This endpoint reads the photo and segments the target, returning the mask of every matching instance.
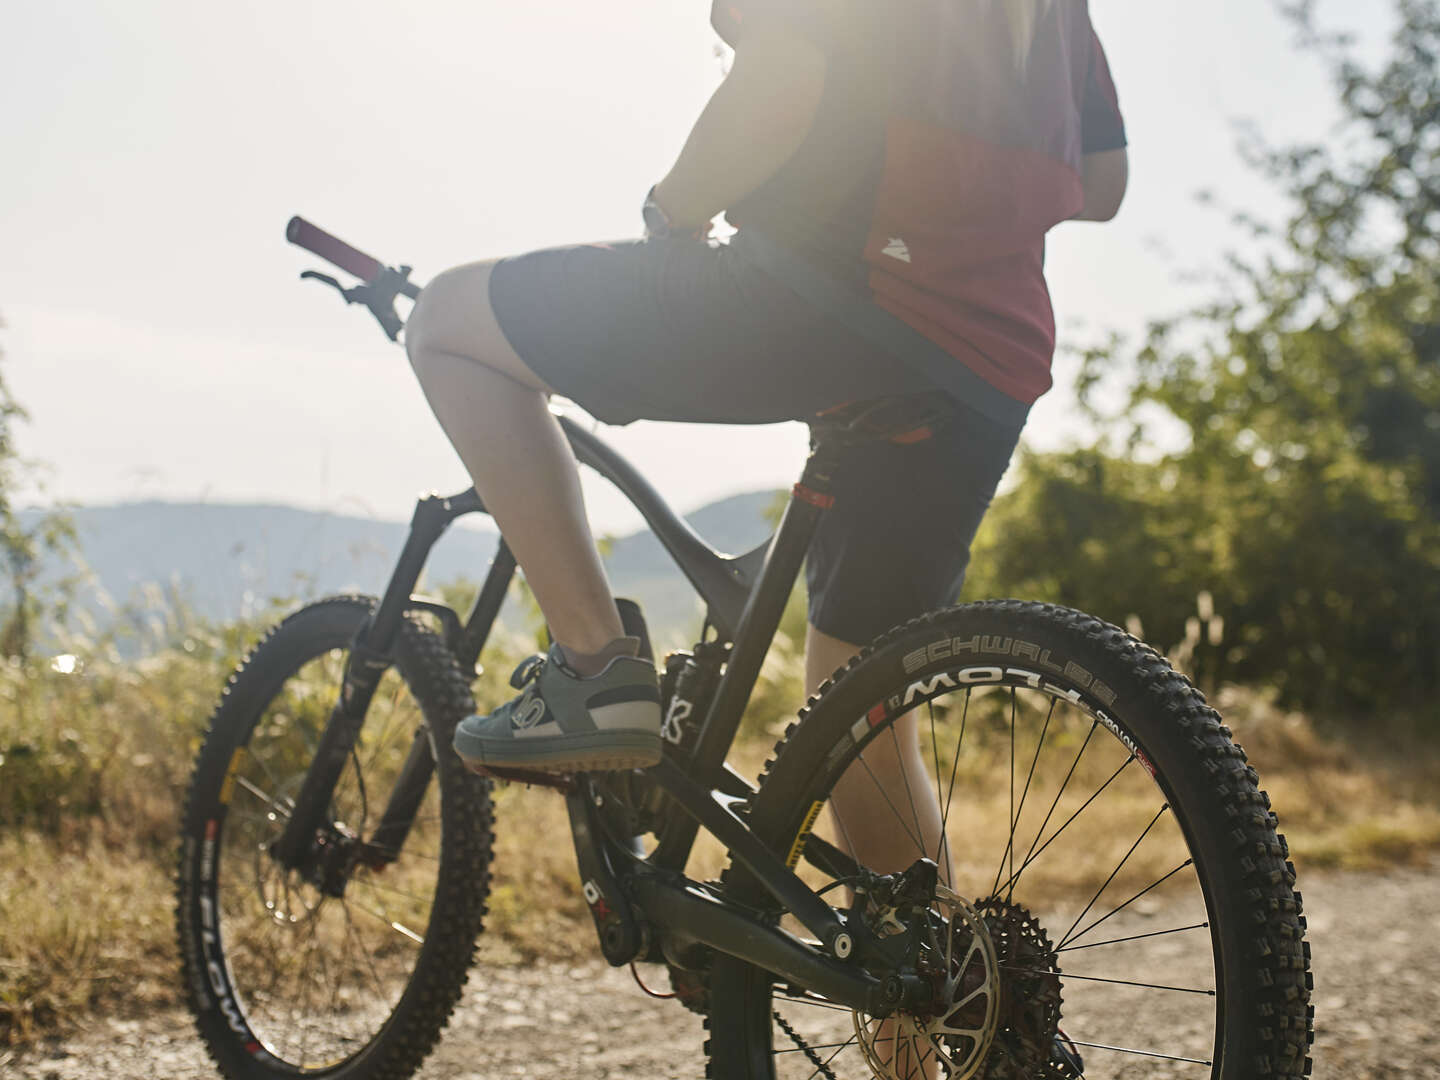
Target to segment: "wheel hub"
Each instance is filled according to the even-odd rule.
[[[885,1019],[854,1013],[857,1042],[879,1080],[915,1080],[923,1075],[926,1059],[936,1058],[948,1066],[951,1080],[1061,1080],[1071,1075],[1054,1063],[1052,1052],[1061,1017],[1061,974],[1054,947],[1040,922],[1025,907],[995,896],[970,904],[940,885],[931,912],[939,916],[929,949],[922,952],[916,970],[934,986],[930,1002],[922,1007],[900,1010]]]

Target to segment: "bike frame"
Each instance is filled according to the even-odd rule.
[[[754,791],[725,761],[820,517],[833,502],[830,488],[837,450],[848,441],[844,431],[816,426],[810,455],[770,541],[736,558],[717,553],[682,520],[632,465],[607,444],[565,417],[560,424],[578,459],[614,485],[640,512],[670,556],[707,604],[707,622],[730,651],[718,686],[699,725],[690,761],[669,757],[645,773],[684,814],[670,814],[649,857],[640,861],[610,840],[588,783],[567,792],[585,892],[600,931],[602,950],[613,965],[638,957],[646,938],[631,910],[633,905],[673,944],[706,946],[759,965],[790,982],[876,1016],[901,1005],[901,991],[846,961],[858,953],[855,930],[755,836],[733,807]],[[428,496],[417,503],[406,542],[374,615],[353,644],[340,696],[273,855],[288,867],[304,865],[375,689],[391,661],[404,614],[419,610],[437,616],[463,671],[472,671],[489,638],[517,565],[503,538],[467,617],[414,591],[430,551],[454,520],[486,509],[474,490],[448,497]],[[683,869],[703,826],[821,943],[818,949],[777,928],[774,919],[731,904],[715,891],[684,879]],[[398,853],[444,746],[427,743],[418,736],[369,847]],[[810,843],[841,877],[857,869],[847,855],[813,838]]]
[[[753,833],[736,808],[756,792],[725,760],[821,516],[834,502],[830,483],[842,446],[889,436],[880,418],[896,400],[813,421],[810,455],[771,540],[750,552],[732,558],[715,551],[678,517],[637,470],[604,442],[565,417],[559,422],[578,460],[608,480],[634,505],[707,606],[706,626],[717,636],[702,647],[726,650],[724,668],[687,753],[667,751],[659,766],[635,774],[663,791],[671,809],[647,858],[633,849],[634,837],[617,842],[603,784],[583,774],[563,781],[530,774],[520,778],[565,789],[582,883],[607,961],[617,966],[639,958],[676,960],[698,945],[745,960],[788,982],[877,1017],[926,997],[928,990],[903,973],[860,920],[830,907]],[[467,617],[414,591],[430,551],[454,519],[486,510],[472,489],[451,497],[429,496],[418,502],[400,558],[374,613],[352,643],[338,698],[272,856],[286,868],[314,873],[317,850],[334,838],[327,808],[380,680],[394,661],[394,649],[406,613],[421,611],[438,618],[461,670],[473,672],[518,567],[503,538]],[[393,342],[404,324],[393,307],[397,296],[418,297],[408,266],[391,268],[296,216],[287,224],[287,239],[357,276],[364,284],[346,290],[333,278],[310,270],[302,275],[338,289],[347,303],[367,306]],[[383,865],[399,853],[441,755],[452,752],[427,730],[417,735],[371,840],[357,845],[357,857]],[[682,873],[701,827],[712,833],[775,901],[775,911],[759,912],[729,901],[721,889],[690,882]],[[804,841],[804,857],[836,878],[856,880],[861,870],[849,855],[811,835]],[[778,928],[779,915],[787,910],[819,941],[819,948]],[[327,879],[322,887],[344,889],[344,881]]]

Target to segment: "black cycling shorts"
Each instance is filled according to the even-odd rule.
[[[743,424],[803,420],[837,405],[891,395],[939,392],[927,378],[859,338],[729,247],[682,238],[562,247],[504,259],[495,266],[489,291],[499,325],[520,357],[545,383],[607,424],[626,424],[638,419]],[[821,632],[858,645],[923,612],[951,603],[958,595],[975,532],[1014,451],[1023,422],[1001,423],[957,401],[955,418],[926,441],[905,445],[879,443],[852,448],[834,480],[835,505],[823,517],[806,565],[810,620]]]

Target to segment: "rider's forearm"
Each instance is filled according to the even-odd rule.
[[[801,145],[809,131],[819,105],[825,74],[825,57],[812,43],[779,28],[754,32],[739,44],[731,73],[720,86],[695,125],[676,164],[656,188],[655,197],[675,228],[686,230],[700,227],[772,178]]]

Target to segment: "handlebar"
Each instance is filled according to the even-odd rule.
[[[297,215],[291,218],[286,227],[287,240],[361,279],[363,284],[347,289],[332,277],[310,270],[301,274],[302,279],[315,279],[336,289],[348,303],[360,303],[367,307],[375,316],[390,339],[395,342],[404,323],[394,310],[395,296],[403,295],[413,300],[418,298],[422,287],[408,280],[410,266],[393,268],[362,252]]]
[[[286,239],[350,273],[363,281],[373,283],[386,268],[379,260],[357,249],[297,215],[291,218],[286,227]],[[398,292],[413,299],[419,295],[420,286],[408,282]]]

